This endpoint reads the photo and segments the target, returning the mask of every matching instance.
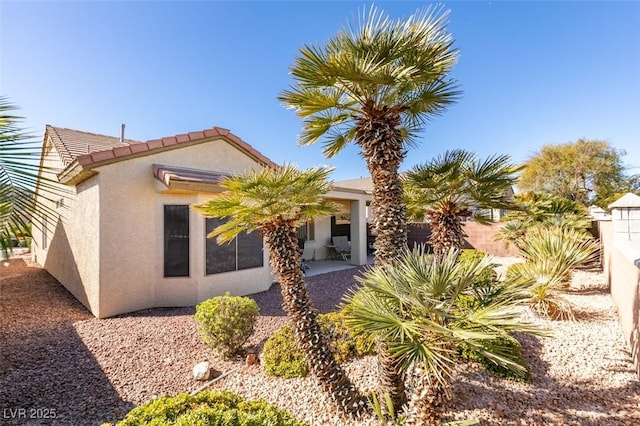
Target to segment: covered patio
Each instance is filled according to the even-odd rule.
[[[305,269],[305,276],[310,277],[332,272],[334,272],[349,269],[355,269],[362,265],[355,265],[343,260],[332,260],[326,259],[324,260],[314,260],[304,262],[310,267]],[[366,265],[374,265],[374,256],[368,255]]]

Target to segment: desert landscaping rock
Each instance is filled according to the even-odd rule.
[[[95,319],[62,287],[42,269],[25,265],[21,260],[12,260],[9,268],[0,268],[0,332],[2,356],[0,360],[0,414],[5,413],[1,424],[95,425],[120,419],[133,407],[163,395],[192,391],[202,384],[193,380],[192,367],[206,358],[222,372],[238,369],[214,384],[212,388],[226,388],[249,398],[264,398],[312,425],[372,425],[380,423],[371,416],[355,422],[341,418],[312,378],[285,380],[264,375],[260,364],[246,365],[246,354],[229,360],[220,358],[199,339],[193,319],[194,308],[154,309],[102,320]],[[453,397],[445,414],[445,420],[476,418],[484,425],[640,425],[640,388],[602,273],[579,271],[574,276],[571,292],[565,297],[576,307],[577,319],[573,322],[554,322],[540,319],[525,311],[526,319],[554,331],[554,338],[518,336],[531,369],[531,382],[523,384],[495,378],[473,364],[459,365],[452,391]],[[253,334],[245,346],[248,352],[260,353],[265,341],[275,329],[288,322],[281,308],[280,288],[275,284],[269,291],[252,296],[260,306],[261,313]],[[322,313],[334,309],[347,289],[355,285],[354,275],[359,268],[307,278],[311,298]],[[364,392],[372,391],[376,382],[376,357],[366,357],[346,364],[345,371]],[[20,408],[44,415],[44,409],[54,410],[55,418],[11,418],[9,409]],[[495,259],[500,271],[517,258]]]
[[[200,381],[205,381],[211,379],[211,367],[209,362],[204,361],[197,364],[193,367],[193,376],[195,380]]]

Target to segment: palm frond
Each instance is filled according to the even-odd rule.
[[[515,283],[505,284],[504,293],[485,303],[472,304],[462,307],[458,302],[460,298],[471,293],[471,288],[491,262],[489,257],[471,259],[467,262],[456,262],[457,254],[452,250],[442,258],[426,254],[423,247],[410,252],[405,252],[394,266],[375,266],[368,269],[358,280],[362,286],[345,297],[343,311],[347,325],[361,331],[372,333],[385,341],[389,351],[406,369],[415,362],[442,380],[449,374],[450,367],[456,358],[455,346],[462,341],[479,350],[487,351],[482,342],[507,337],[512,331],[546,335],[543,331],[521,320],[521,312],[517,309],[524,301]],[[510,360],[500,353],[487,356],[501,365],[514,368]]]
[[[41,149],[40,143],[22,130],[20,126],[22,118],[12,113],[16,108],[6,97],[0,97],[0,239],[6,241],[23,239],[31,236],[31,225],[39,228],[43,226],[42,221],[38,217],[45,216],[49,218],[56,218],[59,214],[49,206],[56,199],[69,193],[53,179],[58,170],[40,165]],[[6,243],[2,247],[3,254],[6,258],[11,256],[10,244]]]
[[[434,211],[434,216],[447,217],[448,214],[460,215],[471,211],[480,223],[489,223],[482,215],[482,210],[494,208],[505,209],[515,209],[519,208],[507,196],[516,179],[517,166],[511,165],[509,155],[495,155],[479,161],[473,153],[462,150],[450,150],[423,164],[415,166],[403,176],[408,212],[413,220],[422,220],[426,210]]]
[[[293,164],[273,169],[266,168],[260,171],[252,171],[225,179],[221,184],[225,191],[206,203],[193,207],[207,217],[230,218],[227,222],[212,231],[208,237],[217,237],[220,243],[229,242],[241,232],[251,232],[280,221],[291,222],[295,228],[305,221],[337,212],[339,206],[323,197],[331,188],[328,177],[334,168],[324,167],[314,167],[300,172]]]
[[[353,139],[355,122],[343,118],[347,116],[366,116],[364,106],[373,101],[374,109],[392,108],[402,112],[402,134],[408,144],[416,143],[415,136],[430,118],[443,112],[447,106],[456,101],[460,94],[456,81],[447,77],[458,60],[458,52],[453,46],[454,40],[446,30],[448,12],[440,8],[428,8],[413,15],[405,20],[392,20],[376,7],[363,11],[355,21],[351,21],[323,46],[304,45],[290,70],[295,83],[290,89],[282,91],[278,99],[305,119],[300,137],[301,145],[325,139],[325,155],[334,155]],[[327,120],[321,125],[315,120],[315,116],[326,117],[340,116],[342,120]]]

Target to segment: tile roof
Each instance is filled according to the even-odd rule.
[[[188,145],[205,141],[211,139],[223,139],[267,167],[278,167],[275,163],[227,129],[218,127],[141,142],[125,138],[125,143],[121,143],[119,138],[47,125],[45,132],[45,137],[49,136],[60,156],[66,168],[62,174],[69,183],[78,179],[83,180],[82,176],[88,176],[86,172],[96,166],[116,162],[165,150],[178,148],[182,145]]]
[[[65,166],[70,164],[78,157],[90,153],[113,149],[119,147],[125,147],[131,144],[141,142],[128,139],[126,139],[124,144],[120,142],[120,138],[102,135],[93,133],[46,125],[45,133],[50,137]]]

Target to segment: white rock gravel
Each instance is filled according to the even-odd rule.
[[[92,425],[121,418],[130,408],[161,395],[192,391],[201,384],[192,378],[192,366],[207,359],[217,371],[225,371],[240,367],[240,371],[217,382],[213,387],[230,389],[248,398],[263,398],[283,408],[312,425],[378,424],[375,418],[368,418],[355,422],[340,417],[312,378],[283,380],[266,376],[258,365],[244,366],[244,358],[221,360],[199,340],[192,317],[194,308],[156,309],[104,320],[93,319],[56,281],[39,268],[29,268],[12,260],[11,267],[0,270],[0,291],[2,354],[0,365],[0,415],[12,409],[54,408],[56,419],[3,417],[0,423],[27,424]],[[576,291],[566,297],[579,308],[576,322],[555,322],[539,319],[527,312],[527,319],[555,331],[555,338],[518,336],[532,373],[531,383],[522,384],[494,378],[475,365],[461,365],[456,374],[452,400],[445,414],[446,419],[478,418],[485,425],[640,425],[640,385],[633,372],[631,359],[601,273],[577,271],[572,286]],[[307,278],[311,297],[322,312],[333,309],[346,289],[354,285],[355,269]],[[259,351],[272,332],[287,321],[282,311],[278,286],[274,285],[271,290],[254,296],[262,310],[255,332],[249,340],[247,348]],[[374,357],[367,357],[345,365],[350,378],[364,391],[375,388],[376,370]],[[495,259],[496,263],[509,264],[516,258]]]

